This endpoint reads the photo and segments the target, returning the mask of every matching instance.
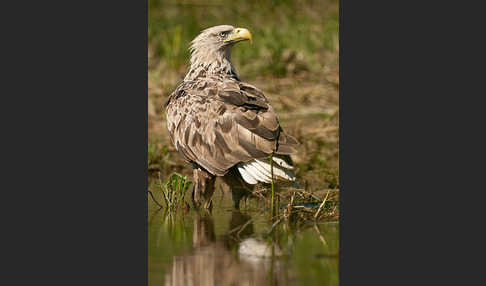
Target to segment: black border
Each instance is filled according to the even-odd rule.
[[[476,200],[470,198],[473,176],[478,171],[470,169],[468,160],[477,158],[477,152],[471,148],[470,136],[483,129],[473,117],[480,114],[471,98],[483,93],[472,87],[481,72],[474,71],[467,65],[479,63],[472,50],[480,46],[476,42],[481,31],[476,31],[478,15],[482,10],[465,5],[427,3],[422,1],[355,1],[351,4],[340,0],[340,204],[340,285],[391,285],[440,284],[453,281],[464,285],[470,274],[460,275],[461,266],[456,265],[469,261],[464,257],[454,257],[459,253],[464,254],[462,246],[470,244],[470,236],[464,235],[468,241],[461,241],[462,231],[458,233],[474,216],[468,210],[481,209],[472,205]]]
[[[5,208],[12,207],[6,217],[13,229],[4,229],[4,237],[13,237],[8,247],[12,252],[11,256],[4,255],[10,266],[19,265],[18,272],[10,279],[16,284],[28,278],[49,284],[112,285],[147,285],[147,17],[147,1],[121,1],[115,2],[84,1],[73,3],[12,3],[19,6],[4,11],[14,16],[6,27],[10,31],[4,34],[5,60],[1,62],[5,72],[2,86],[2,107],[4,116],[13,111],[2,121],[9,126],[1,141],[10,145],[3,148],[7,154],[1,158],[7,170],[2,177],[4,196],[2,201]],[[9,275],[16,271],[9,267]]]

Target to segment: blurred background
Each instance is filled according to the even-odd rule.
[[[167,133],[163,104],[187,72],[190,55],[188,49],[190,41],[203,29],[217,25],[225,24],[249,29],[253,36],[253,44],[246,42],[239,43],[233,48],[232,61],[241,79],[261,89],[276,110],[284,130],[301,142],[294,160],[297,167],[297,179],[307,190],[314,191],[339,188],[338,146],[339,142],[339,43],[338,39],[339,23],[339,8],[337,0],[303,0],[241,1],[217,0],[208,1],[192,0],[149,0],[148,47],[148,77],[149,151],[148,169],[151,176],[160,172],[164,180],[171,173],[191,174],[191,166],[185,163],[170,142]]]

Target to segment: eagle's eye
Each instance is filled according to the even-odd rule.
[[[224,32],[222,32],[218,35],[222,38],[224,38],[226,35],[226,33]]]

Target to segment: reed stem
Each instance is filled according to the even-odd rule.
[[[275,210],[275,196],[274,183],[273,166],[273,152],[270,156],[271,175],[271,193],[272,191],[271,198],[271,214],[272,218],[276,215]]]

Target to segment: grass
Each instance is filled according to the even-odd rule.
[[[272,153],[269,158],[270,163],[271,175],[271,216],[272,218],[277,215],[277,211],[278,211],[275,193],[275,186],[273,168],[273,153]]]
[[[278,188],[274,195],[283,204],[289,204],[294,192],[294,206],[290,208],[288,219],[295,219],[299,221],[310,221],[324,199],[327,190],[332,190],[317,219],[335,219],[338,215],[337,205],[339,184],[339,88],[338,0],[284,1],[240,1],[218,0],[207,1],[195,0],[183,1],[149,0],[149,69],[148,73],[149,155],[149,180],[157,180],[159,171],[163,180],[168,180],[173,172],[186,176],[192,176],[191,166],[185,162],[169,141],[163,104],[184,76],[188,68],[189,54],[188,49],[190,41],[203,29],[215,25],[225,24],[248,28],[253,35],[253,45],[246,41],[233,47],[232,59],[239,76],[245,81],[261,89],[276,111],[283,129],[298,140],[301,144],[296,155],[292,156],[298,181],[302,189]],[[298,204],[312,203],[313,207],[300,208]],[[279,215],[284,215],[286,211],[281,207]]]
[[[170,159],[169,157],[170,155],[168,151],[166,146],[159,144],[161,143],[157,143],[151,142],[153,143],[148,144],[148,169],[151,170],[158,170],[163,169],[169,165]]]
[[[149,24],[148,35],[150,54],[153,58],[154,65],[164,62],[166,67],[173,70],[179,70],[187,65],[187,52],[188,44],[203,28],[224,24],[248,28],[254,36],[254,43],[251,49],[235,49],[232,57],[235,64],[241,68],[242,73],[253,76],[265,74],[276,76],[282,76],[303,70],[317,70],[321,68],[320,53],[325,50],[335,52],[338,40],[338,1],[319,1],[315,0],[305,1],[264,1],[260,0],[238,1],[203,1],[199,0],[183,1],[149,0]]]
[[[269,211],[271,215],[270,217],[276,226],[281,222],[285,222],[292,225],[299,226],[307,225],[322,221],[335,221],[339,219],[339,189],[330,189],[315,191],[308,191],[304,189],[291,188],[282,188],[272,196],[267,189],[254,192],[255,197],[266,206],[270,206]]]
[[[188,203],[185,200],[185,196],[192,183],[191,181],[187,180],[187,177],[177,173],[172,173],[166,183],[163,183],[159,175],[159,182],[158,189],[162,192],[166,207],[167,212],[174,212],[181,208],[188,209],[190,208]],[[160,205],[156,200],[156,202],[160,207]],[[153,196],[151,197],[155,200]]]

